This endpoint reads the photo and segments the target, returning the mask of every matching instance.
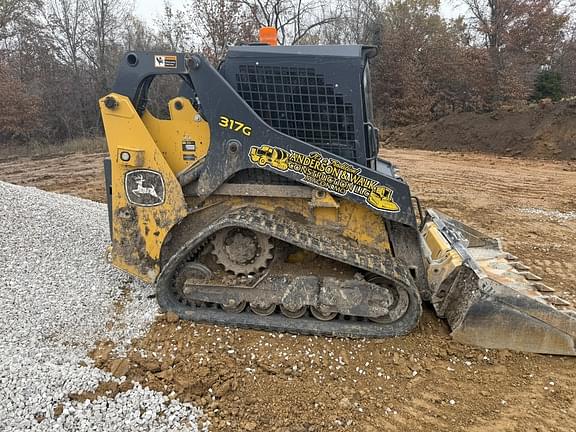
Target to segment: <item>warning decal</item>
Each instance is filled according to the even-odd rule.
[[[155,55],[154,58],[155,67],[158,68],[177,68],[177,56],[171,55]]]

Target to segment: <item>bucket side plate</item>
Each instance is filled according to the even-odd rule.
[[[567,301],[555,295],[553,289],[543,284],[538,276],[531,273],[529,267],[523,264],[514,255],[504,252],[499,241],[483,234],[434,210],[427,210],[427,219],[421,231],[429,281],[432,292],[432,302],[438,315],[447,319],[454,339],[460,342],[488,348],[497,348],[548,354],[576,355],[576,309]]]

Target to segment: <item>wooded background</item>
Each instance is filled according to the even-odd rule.
[[[515,104],[547,97],[555,99],[576,94],[576,27],[571,19],[573,4],[555,0],[458,0],[465,8],[464,16],[448,20],[440,14],[440,2],[436,0],[192,0],[179,9],[166,2],[162,13],[149,25],[134,15],[132,2],[125,0],[0,0],[0,144],[57,142],[102,134],[97,100],[109,91],[115,77],[116,66],[123,53],[130,50],[200,51],[216,64],[225,54],[228,46],[257,40],[257,31],[263,24],[279,28],[279,43],[284,44],[336,44],[361,43],[379,46],[379,56],[372,61],[372,77],[375,108],[380,127],[391,127],[433,120],[451,112],[492,110],[504,104]]]

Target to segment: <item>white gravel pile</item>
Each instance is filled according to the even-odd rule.
[[[94,390],[101,381],[117,380],[109,374],[93,367],[87,353],[99,339],[112,340],[121,347],[126,346],[132,338],[142,335],[149,326],[157,311],[156,301],[147,297],[154,292],[151,287],[138,283],[110,266],[105,259],[105,251],[109,241],[107,213],[104,205],[73,197],[55,194],[0,182],[0,346],[0,431],[36,430],[41,431],[94,431],[197,430],[196,419],[202,415],[201,411],[190,405],[168,400],[164,395],[138,386],[115,397],[83,402],[70,401],[68,394]],[[125,306],[120,314],[115,312],[114,301],[122,301]],[[54,415],[56,405],[63,405],[62,415]]]
[[[563,212],[555,210],[547,210],[536,208],[523,208],[518,210],[525,214],[538,216],[560,222],[571,221],[576,221],[576,211]]]

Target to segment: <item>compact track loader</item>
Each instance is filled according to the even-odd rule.
[[[423,211],[392,163],[378,159],[378,135],[373,120],[369,62],[376,50],[363,46],[271,46],[262,44],[232,47],[217,71],[200,54],[130,52],[123,58],[113,92],[99,101],[109,149],[105,165],[112,244],[112,264],[144,281],[156,284],[159,305],[184,319],[248,328],[345,337],[387,337],[407,334],[419,323],[423,301],[431,302],[440,317],[447,319],[456,340],[480,346],[575,356],[576,316],[573,308],[557,296],[513,256],[503,251],[499,242],[433,210]],[[147,107],[151,82],[162,74],[181,77],[180,95],[168,102],[169,119],[156,118]]]

